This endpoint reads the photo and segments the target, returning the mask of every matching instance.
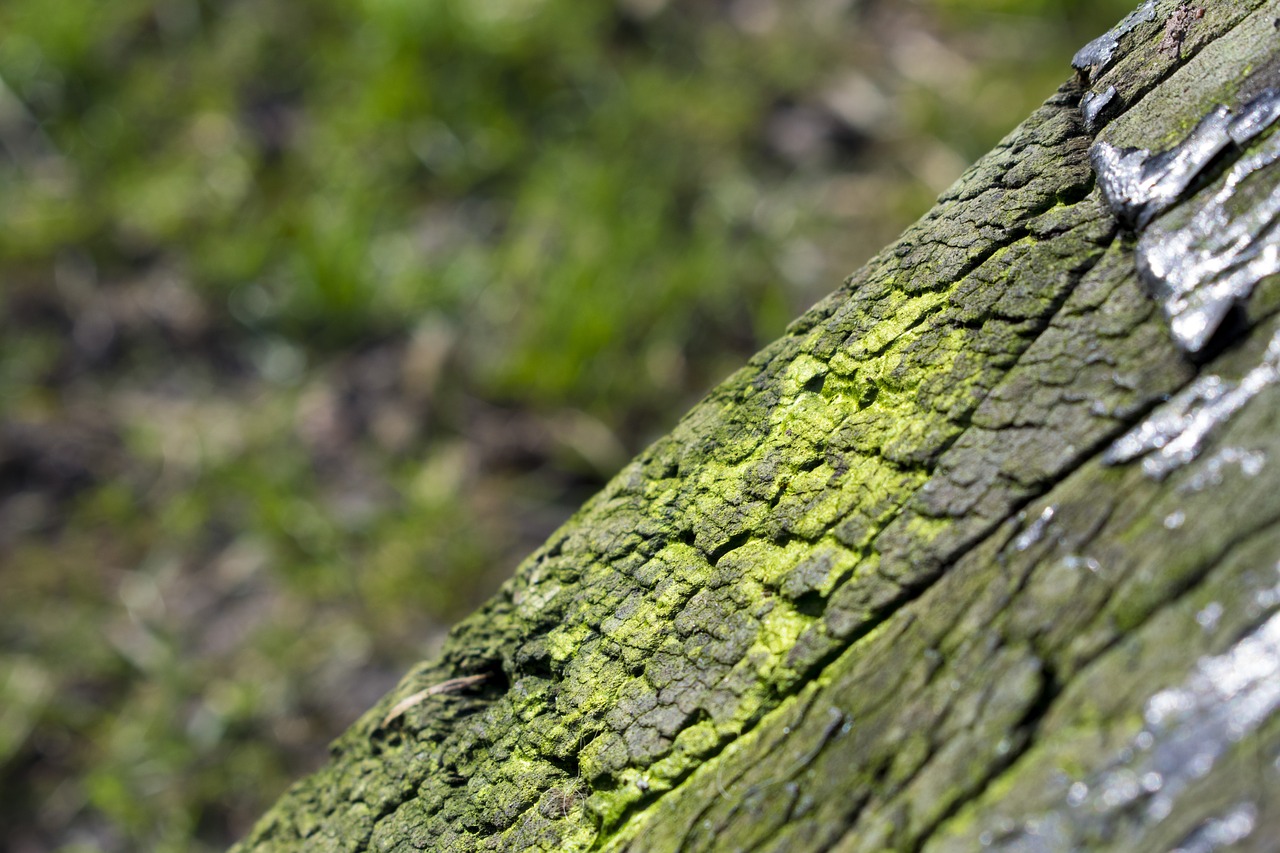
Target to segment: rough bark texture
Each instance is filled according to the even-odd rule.
[[[707,398],[527,560],[499,595],[454,630],[439,660],[424,664],[334,744],[331,764],[289,791],[239,850],[1028,850],[1267,849],[1280,835],[1280,467],[1280,392],[1264,352],[1279,324],[1280,282],[1270,275],[1195,361],[1176,347],[1163,316],[1135,272],[1134,243],[1098,191],[1088,154],[1096,136],[1118,146],[1169,149],[1211,109],[1280,83],[1280,3],[1222,0],[1199,17],[1173,2],[1153,3],[1127,26],[1106,66],[1078,75],[965,175],[930,213]],[[1261,375],[1248,402],[1212,422],[1207,439],[1160,480],[1138,462],[1106,466],[1102,452],[1194,379],[1212,374],[1229,383]],[[1116,88],[1085,128],[1081,96]],[[1216,165],[1187,193],[1212,192]]]

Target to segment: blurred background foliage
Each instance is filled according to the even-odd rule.
[[[5,0],[0,6],[0,828],[0,850],[218,850],[243,831],[290,780],[322,761],[326,743],[420,658],[593,490],[703,393],[931,204],[932,198],[1068,76],[1070,53],[1128,11],[1128,0],[563,0]]]

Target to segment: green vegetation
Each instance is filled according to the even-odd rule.
[[[1069,54],[1128,10],[1128,0],[668,3],[663,0],[366,0],[362,3],[8,0],[0,8],[0,654],[0,821],[14,850],[217,850],[236,836],[364,709],[631,454],[671,426],[682,410],[890,237],[1068,75]]]

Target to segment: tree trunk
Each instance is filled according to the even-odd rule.
[[[1272,849],[1280,829],[1280,466],[1280,342],[1276,215],[1280,168],[1271,164],[1280,77],[1280,3],[1222,0],[1199,9],[1152,1],[1078,56],[1079,74],[960,179],[931,212],[686,416],[527,560],[494,599],[454,629],[439,659],[423,664],[334,744],[330,765],[293,787],[238,850],[1065,850]]]

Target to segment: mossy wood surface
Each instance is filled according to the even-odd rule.
[[[1280,670],[1280,571],[1280,388],[1270,381],[1210,435],[1196,458],[1159,480],[1140,464],[1103,465],[1102,451],[1198,375],[1236,382],[1257,368],[1280,323],[1280,282],[1268,277],[1197,362],[1183,354],[1135,272],[1133,244],[1097,191],[1087,152],[1094,139],[1160,151],[1179,141],[1208,110],[1280,82],[1280,3],[1223,0],[1196,17],[1165,1],[1121,38],[1113,62],[1092,79],[1074,78],[964,176],[925,217],[694,409],[525,562],[496,598],[456,627],[439,659],[425,663],[335,743],[330,764],[289,791],[238,850],[1068,850],[1267,849],[1280,835]],[[1085,90],[1117,89],[1091,133],[1078,107]]]

